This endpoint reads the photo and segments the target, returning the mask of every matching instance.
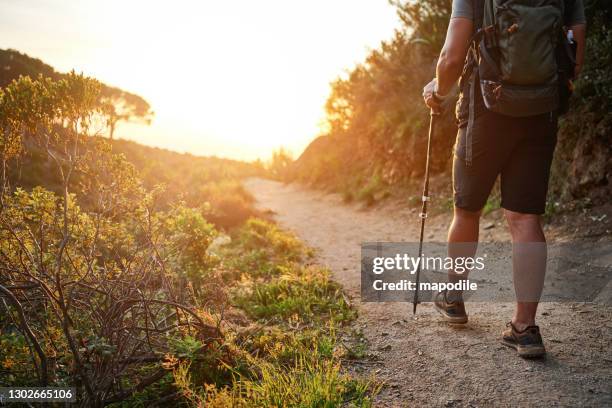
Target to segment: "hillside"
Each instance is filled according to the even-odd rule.
[[[434,75],[434,63],[443,42],[451,9],[451,1],[429,0],[424,2],[394,2],[404,24],[391,40],[385,42],[345,77],[334,81],[326,106],[329,131],[311,143],[290,169],[286,178],[341,192],[348,199],[357,198],[371,202],[394,191],[418,188],[424,167],[429,114],[422,102],[422,88]],[[609,68],[612,63],[612,3],[599,0],[585,0],[588,25],[588,38],[586,63],[580,78],[576,81],[571,111],[561,121],[551,183],[551,201],[558,201],[565,205],[577,201],[596,203],[607,201],[612,194],[612,72]],[[453,100],[448,103],[433,140],[433,173],[450,176],[452,153],[456,132]]]
[[[99,97],[102,111],[104,115],[110,136],[112,138],[118,121],[137,121],[149,124],[154,114],[148,102],[138,95],[100,82],[100,90]],[[0,88],[4,88],[12,81],[22,76],[29,77],[35,79],[40,76],[54,80],[59,80],[65,78],[67,74],[58,72],[51,66],[41,60],[12,49],[0,49]]]
[[[252,198],[245,192],[240,183],[241,178],[255,176],[264,176],[266,172],[260,163],[248,163],[224,158],[195,156],[147,146],[121,139],[109,141],[99,137],[90,137],[85,144],[85,151],[95,153],[100,143],[109,142],[111,150],[114,154],[123,156],[134,168],[145,189],[152,190],[161,187],[157,199],[158,207],[164,208],[181,201],[190,206],[199,206],[208,201],[212,208],[208,218],[220,227],[232,227],[238,225],[254,214],[251,204]],[[60,173],[46,151],[39,146],[29,137],[24,142],[25,149],[19,157],[10,161],[7,173],[11,186],[30,190],[38,186],[43,186],[59,194],[62,189]],[[86,197],[81,197],[81,204],[87,205]]]
[[[221,227],[229,227],[238,225],[254,213],[251,207],[252,198],[243,190],[239,183],[239,179],[250,176],[260,176],[264,174],[263,166],[259,163],[249,163],[214,157],[200,157],[147,146],[130,141],[113,139],[109,141],[113,153],[123,155],[133,165],[146,189],[153,189],[157,186],[163,186],[163,191],[158,198],[158,203],[162,208],[182,200],[191,206],[196,206],[208,201],[213,208],[208,218]],[[38,146],[31,137],[25,137],[23,154],[13,160],[8,167],[8,174],[11,185],[30,190],[37,186],[43,186],[57,193],[61,192],[60,174],[46,151]],[[24,76],[35,79],[40,76],[58,81],[66,77],[66,74],[57,72],[53,67],[40,60],[14,50],[0,50],[0,88],[4,88],[19,77]],[[109,128],[115,126],[118,120],[146,120],[152,113],[148,102],[138,95],[100,83],[100,94],[101,102],[116,106],[106,123]],[[86,139],[86,150],[94,152],[105,138],[97,135]]]
[[[0,88],[6,87],[12,80],[16,79],[20,76],[28,76],[32,78],[36,78],[40,75],[56,80],[62,79],[66,74],[58,72],[51,66],[39,59],[32,57],[13,49],[0,49]],[[106,84],[102,84],[101,94],[107,96],[111,95],[124,97],[129,99],[134,105],[138,105],[140,109],[147,110],[151,109],[148,102],[140,96]]]

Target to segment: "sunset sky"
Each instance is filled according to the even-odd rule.
[[[243,159],[268,158],[273,148],[284,146],[296,156],[320,131],[330,81],[364,58],[369,48],[376,48],[382,40],[389,39],[399,24],[394,8],[385,0],[310,0],[212,1],[42,0],[0,0],[0,48],[13,48],[43,60],[60,71],[75,69],[109,84],[139,94],[149,101],[156,114],[152,126],[131,125],[121,126],[116,135],[147,144],[202,155],[214,155]]]

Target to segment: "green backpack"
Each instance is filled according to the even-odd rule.
[[[475,34],[473,50],[478,67],[479,84],[485,105],[489,110],[510,116],[520,117],[529,116],[555,111],[559,108],[559,46],[566,41],[564,29],[564,0],[484,0],[482,26]]]
[[[569,81],[573,76],[575,57],[566,37],[563,27],[570,22],[574,1],[570,0],[472,0],[475,31],[459,84],[461,93],[456,108],[456,114],[459,127],[467,126],[465,161],[469,167],[472,161],[472,138],[475,115],[483,109],[514,117],[522,117],[555,112],[560,115],[567,110],[571,91]]]

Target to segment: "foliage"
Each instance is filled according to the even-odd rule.
[[[309,252],[295,236],[284,232],[276,225],[261,219],[253,218],[247,221],[244,227],[237,232],[237,236],[244,248],[255,250],[262,249],[267,252],[268,257],[280,256],[283,260],[298,261],[309,255]]]
[[[312,253],[296,237],[261,219],[253,218],[252,199],[239,183],[239,178],[262,171],[261,166],[213,158],[201,159],[160,150],[140,148],[129,142],[110,142],[91,134],[101,108],[98,81],[72,73],[58,79],[21,77],[0,91],[1,158],[0,225],[0,371],[0,386],[76,386],[79,406],[148,406],[153,401],[163,405],[234,404],[248,406],[264,404],[334,406],[344,402],[367,407],[377,389],[373,383],[354,379],[342,372],[333,327],[355,317],[339,286],[330,281],[328,270],[305,265]],[[20,177],[14,167],[36,162],[40,175]],[[265,317],[254,332],[240,330],[240,325]],[[282,396],[286,386],[302,387],[302,391]],[[159,185],[158,170],[164,172],[168,188]],[[219,230],[224,226],[231,238]]]
[[[560,122],[560,130],[558,134],[558,143],[551,181],[551,186],[555,197],[553,202],[560,202],[560,208],[575,208],[578,200],[586,200],[606,202],[612,192],[612,74],[610,68],[612,61],[612,31],[610,23],[612,16],[612,3],[604,1],[590,0],[585,2],[587,18],[587,39],[585,65],[579,79],[575,83],[575,92],[572,101],[572,110]]]
[[[310,319],[323,313],[341,320],[349,320],[352,313],[349,306],[341,295],[341,288],[336,284],[329,281],[328,271],[317,267],[306,268],[294,267],[289,267],[277,278],[271,282],[255,284],[247,294],[237,297],[236,301],[238,305],[246,310],[248,314],[256,318],[271,318],[276,317],[285,318],[298,317],[302,319]]]
[[[258,215],[253,206],[253,197],[242,187],[241,178],[266,175],[265,169],[259,164],[214,157],[199,157],[188,154],[181,154],[162,149],[147,147],[123,140],[113,141],[113,150],[123,154],[137,168],[146,188],[152,189],[158,186],[164,186],[158,198],[158,205],[165,207],[178,200],[182,200],[188,207],[201,207],[205,213],[205,218],[219,229],[229,230],[240,225],[250,217]]]
[[[288,170],[286,177],[341,192],[345,200],[359,199],[367,203],[375,203],[377,191],[415,189],[414,181],[423,174],[429,115],[422,101],[422,87],[433,77],[435,61],[444,40],[451,10],[451,0],[404,1],[392,0],[403,25],[390,40],[384,41],[350,72],[332,82],[330,94],[326,103],[327,132],[312,142]],[[612,13],[609,2],[601,0],[585,0],[588,34],[586,65],[577,83],[571,111],[561,122],[558,150],[553,170],[553,194],[558,197],[569,194],[573,197],[594,196],[597,190],[600,198],[605,199],[610,190],[610,151],[612,128],[611,110],[612,80],[610,63],[612,45],[610,24]],[[438,122],[432,148],[432,172],[450,174],[456,130],[454,119],[454,100],[450,100]],[[371,181],[378,178],[375,188]]]
[[[289,406],[304,407],[335,407],[339,406],[362,407],[372,407],[371,394],[378,392],[379,388],[371,381],[351,379],[348,375],[341,373],[339,364],[335,361],[323,360],[314,360],[302,356],[289,371],[278,370],[273,364],[260,362],[258,367],[261,372],[261,376],[255,380],[245,379],[236,383],[234,387],[218,389],[211,387],[204,387],[200,393],[193,392],[192,388],[188,385],[191,381],[187,369],[183,368],[176,371],[177,384],[197,407],[285,407]]]
[[[340,357],[346,352],[337,347],[335,326],[351,320],[356,316],[337,285],[330,281],[327,270],[312,266],[306,267],[298,262],[306,256],[307,250],[290,234],[280,230],[273,224],[260,219],[251,219],[235,233],[232,242],[223,248],[222,259],[233,259],[227,268],[240,268],[242,279],[233,289],[236,294],[234,301],[239,308],[266,324],[240,333],[233,339],[231,347],[239,347],[246,352],[241,363],[234,363],[233,378],[223,386],[212,386],[198,378],[200,371],[191,364],[180,364],[174,370],[175,384],[195,406],[232,406],[257,407],[264,406],[302,406],[313,407],[346,405],[368,407],[379,388],[372,380],[354,379],[341,371]],[[251,263],[252,253],[256,253],[258,262]]]
[[[139,122],[149,124],[154,114],[146,100],[139,96],[114,87],[100,84],[100,92],[95,93],[100,109],[98,113],[109,131],[109,135],[112,140],[117,123],[121,121]],[[50,66],[40,60],[14,50],[0,50],[0,87],[6,87],[14,80],[22,76],[34,79],[40,76],[56,81],[65,78],[68,74],[62,74],[57,72]]]
[[[116,166],[130,166],[132,172],[137,173],[144,189],[156,191],[155,205],[159,209],[169,210],[173,204],[180,202],[189,207],[199,207],[204,214],[206,219],[220,229],[231,229],[241,224],[248,218],[257,214],[253,206],[253,198],[240,183],[240,179],[251,176],[265,176],[264,168],[255,164],[213,157],[199,157],[141,145],[125,140],[115,140],[108,143],[108,139],[97,137],[90,137],[82,141],[83,157],[90,163],[87,167],[99,173],[97,177],[105,177],[111,179],[117,177]],[[53,161],[47,154],[46,150],[33,142],[31,137],[26,136],[24,142],[25,149],[18,159],[14,159],[7,170],[10,183],[30,189],[38,185],[44,185],[50,190],[61,194],[62,187],[60,178]],[[83,208],[89,209],[94,205],[92,193],[96,193],[96,188],[91,183],[95,180],[84,167],[75,177],[74,189],[77,190],[79,203]],[[97,153],[110,149],[114,154],[113,163],[102,160]],[[122,183],[116,183],[112,190],[120,187]],[[66,133],[58,129],[59,134]]]
[[[162,251],[169,253],[167,258],[172,265],[176,265],[181,277],[186,279],[197,288],[203,285],[207,272],[213,269],[218,261],[214,255],[209,253],[208,249],[216,234],[214,227],[207,222],[200,210],[177,205],[168,213],[159,212],[156,216],[161,227],[161,233],[167,240]]]
[[[395,3],[399,14],[405,25],[402,30],[397,30],[391,40],[382,42],[379,49],[372,50],[363,63],[356,66],[347,76],[336,79],[331,85],[331,92],[326,104],[328,134],[312,144],[314,151],[306,151],[297,162],[292,174],[293,178],[342,190],[347,200],[355,198],[371,203],[391,185],[404,184],[413,177],[421,174],[423,166],[428,114],[421,102],[421,89],[434,73],[435,52],[441,45],[451,1],[442,1]],[[434,147],[434,170],[439,171],[446,166],[453,140],[448,135],[452,132],[453,118],[447,114],[439,128],[440,134]]]
[[[155,194],[144,190],[131,164],[101,143],[95,153],[82,147],[93,118],[97,112],[99,85],[95,80],[71,73],[61,80],[20,78],[4,89],[0,108],[3,146],[23,145],[25,136],[55,162],[61,186],[60,195],[37,185],[30,192],[18,187],[12,192],[5,176],[2,180],[2,195],[0,205],[0,288],[8,313],[0,319],[4,343],[18,330],[29,346],[29,356],[38,383],[43,385],[73,383],[77,380],[82,405],[99,406],[124,399],[133,393],[165,377],[172,366],[165,356],[172,351],[172,339],[190,335],[212,349],[222,334],[208,314],[196,308],[193,287],[199,284],[215,264],[206,251],[215,231],[198,210],[178,206],[167,212],[155,211]],[[14,385],[33,381],[30,371],[11,371]],[[4,148],[3,167],[23,149]],[[81,208],[73,191],[78,191],[87,198],[88,209]]]
[[[612,3],[602,0],[586,0],[585,5],[588,23],[587,54],[583,71],[579,80],[576,84],[576,104],[589,104],[591,109],[606,113],[612,111],[612,73],[610,69],[612,62],[612,30],[610,24],[612,17]]]
[[[242,285],[238,287],[234,302],[252,317],[258,319],[278,319],[282,321],[303,321],[307,322],[321,318],[338,322],[348,321],[355,317],[338,284],[330,280],[329,271],[317,266],[305,266],[301,263],[311,254],[296,237],[280,230],[274,224],[258,219],[251,219],[235,233],[236,237],[235,242],[239,245],[242,253],[238,261],[231,264],[242,273]],[[252,262],[253,256],[258,261]]]
[[[268,173],[273,177],[277,179],[283,180],[285,175],[287,174],[287,171],[293,160],[291,156],[290,152],[281,147],[273,152],[272,157],[267,165]]]
[[[100,98],[102,107],[101,111],[105,119],[109,132],[109,139],[113,139],[117,124],[122,121],[129,122],[138,122],[146,124],[150,124],[154,114],[147,102],[139,96],[134,94],[129,93],[117,88],[111,87],[105,87],[102,92]]]

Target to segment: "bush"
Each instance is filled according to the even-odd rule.
[[[286,268],[284,273],[268,282],[262,283],[256,283],[248,289],[248,293],[236,298],[236,304],[247,311],[252,317],[260,319],[279,318],[286,319],[293,318],[307,321],[321,316],[338,321],[350,320],[353,316],[353,312],[345,300],[339,285],[330,281],[328,271],[319,267],[313,267],[305,268],[297,266],[291,267]]]

